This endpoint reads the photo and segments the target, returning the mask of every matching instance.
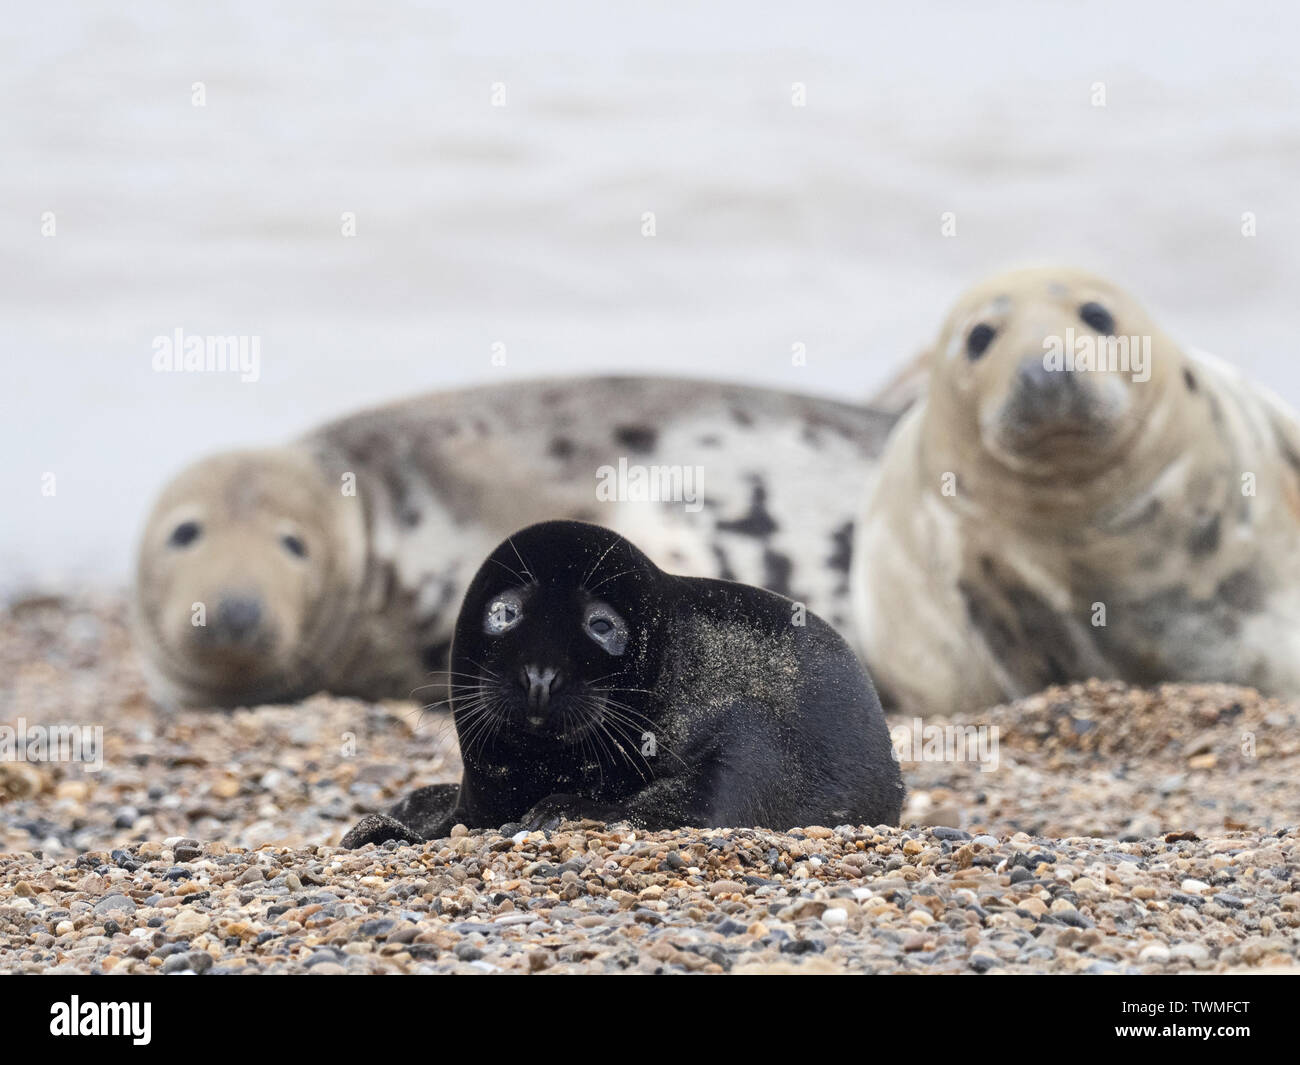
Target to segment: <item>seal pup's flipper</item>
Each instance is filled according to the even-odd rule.
[[[409,827],[425,840],[442,838],[448,835],[455,822],[454,813],[457,806],[460,790],[459,784],[434,784],[416,790],[389,809],[388,813],[390,817]]]
[[[418,789],[391,807],[387,814],[369,814],[362,818],[340,841],[340,846],[346,849],[357,849],[369,843],[381,844],[391,839],[409,843],[417,843],[446,837],[456,822],[454,814],[460,789],[458,784],[435,784]]]
[[[381,844],[391,840],[407,843],[424,843],[424,838],[402,823],[385,814],[367,814],[340,840],[340,846],[344,849],[358,849],[369,843]]]

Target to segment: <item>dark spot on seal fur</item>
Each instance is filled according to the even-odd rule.
[[[720,437],[716,434],[706,434],[699,437],[697,441],[701,447],[712,448],[717,448],[720,444]]]
[[[384,562],[381,567],[379,579],[382,587],[380,601],[385,604],[393,603],[398,597],[406,594],[398,577],[396,567],[390,562]]]
[[[848,521],[832,532],[832,551],[826,562],[833,569],[844,574],[848,574],[850,570],[854,527],[854,521]]]
[[[801,430],[801,438],[815,450],[821,450],[823,445],[823,441],[817,427],[810,424],[805,424]]]
[[[738,579],[735,573],[732,569],[725,549],[721,545],[715,544],[711,547],[718,563],[718,570],[717,575],[719,579],[728,580],[736,580]]]
[[[1216,589],[1216,596],[1225,603],[1239,610],[1254,613],[1263,609],[1266,597],[1258,575],[1253,570],[1243,569],[1231,574],[1220,582]]]
[[[1068,624],[1048,602],[1018,581],[1012,573],[1000,573],[995,561],[982,555],[977,563],[980,574],[979,582],[962,579],[958,585],[972,628],[981,636],[992,655],[1028,692],[1088,675],[1090,671],[1085,664],[1086,654],[1070,631]]]
[[[633,425],[616,426],[615,437],[618,442],[633,452],[644,453],[651,451],[657,442],[658,434],[657,430],[649,426]]]
[[[739,425],[743,427],[748,427],[752,425],[754,420],[752,416],[742,408],[738,407],[731,407],[729,412],[733,420]]]
[[[548,449],[548,453],[553,457],[562,460],[566,460],[572,457],[575,451],[575,445],[570,439],[562,437],[558,437],[551,440]]]
[[[990,609],[990,605],[977,588],[965,581],[959,581],[958,588],[966,608],[968,618],[973,628],[981,634],[996,658],[1002,660],[1015,649],[1015,636],[1009,624]]]
[[[793,568],[793,563],[788,556],[768,548],[764,552],[763,556],[764,578],[764,586],[774,592],[789,597],[793,596],[790,587],[790,578]]]
[[[765,506],[767,495],[766,490],[761,480],[755,479],[752,491],[749,511],[744,517],[733,521],[725,521],[717,523],[717,529],[762,539],[771,536],[780,527],[767,511]]]
[[[1184,382],[1188,390],[1195,393],[1198,389],[1197,381],[1190,369],[1184,368],[1183,373]]]
[[[1209,399],[1211,411],[1211,418],[1216,428],[1221,434],[1224,424],[1223,414],[1220,402],[1213,391],[1207,393]]]
[[[1220,540],[1221,515],[1216,512],[1199,520],[1188,536],[1187,545],[1189,551],[1194,557],[1209,554],[1217,550]]]

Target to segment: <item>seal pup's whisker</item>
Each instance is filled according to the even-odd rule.
[[[587,583],[595,574],[606,557],[618,546],[618,541],[613,542],[600,554],[595,563],[579,582],[579,587],[586,588]]]
[[[491,560],[504,569],[519,581],[521,586],[525,586],[531,583],[529,579],[523,574],[513,567],[506,564],[496,559]]]
[[[606,584],[618,578],[629,574],[636,571],[633,569],[628,569],[606,577],[596,584],[586,590],[592,592]]]
[[[507,541],[510,545],[522,567],[524,572],[530,579],[532,583],[536,583],[537,579],[533,573],[519,550],[514,543],[512,539],[508,537]]]

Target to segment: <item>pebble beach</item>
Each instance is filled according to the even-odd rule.
[[[744,828],[640,832],[625,824],[569,823],[550,833],[454,831],[449,840],[342,851],[337,842],[357,820],[425,784],[457,779],[459,764],[450,718],[415,702],[374,703],[318,696],[295,706],[164,713],[150,705],[119,601],[47,599],[17,601],[0,613],[0,723],[100,725],[103,767],[0,760],[0,971],[33,973],[740,972],[1132,973],[1288,970],[1300,953],[1300,707],[1225,685],[1168,685],[1148,690],[1095,681],[1056,689],[945,724],[997,736],[989,759],[903,761],[909,793],[902,826],[801,826],[784,831]]]

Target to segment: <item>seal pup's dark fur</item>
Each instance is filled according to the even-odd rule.
[[[603,526],[553,520],[529,527],[504,541],[484,563],[470,585],[457,621],[452,649],[453,713],[465,763],[461,785],[421,789],[383,816],[368,817],[343,840],[348,847],[386,839],[438,838],[459,822],[473,828],[549,827],[564,819],[624,820],[650,831],[682,826],[761,826],[780,829],[811,824],[897,824],[904,789],[878,698],[864,669],[842,639],[819,618],[778,594],[735,582],[666,575],[632,544]]]

